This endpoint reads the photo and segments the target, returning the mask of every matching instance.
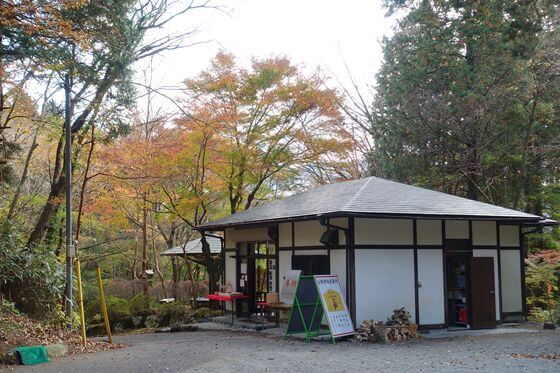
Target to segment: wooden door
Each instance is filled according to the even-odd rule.
[[[255,257],[251,254],[248,259],[248,264],[247,279],[248,277],[247,286],[247,290],[246,294],[251,297],[247,300],[248,309],[247,311],[249,315],[254,313],[255,309],[256,279],[256,272]]]
[[[496,328],[495,290],[494,281],[494,260],[490,257],[472,257],[471,262],[470,274],[471,282],[471,295],[472,329],[479,329]]]

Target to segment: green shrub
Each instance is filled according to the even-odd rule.
[[[527,260],[526,279],[527,303],[530,311],[529,313],[530,319],[539,322],[551,321],[552,322],[559,322],[560,314],[560,296],[559,292],[560,286],[560,252],[556,250],[544,250],[529,255]]]
[[[531,310],[529,316],[529,320],[537,322],[551,322],[555,323],[560,324],[560,303],[555,309],[549,310],[544,310],[538,307]]]
[[[0,298],[0,315],[3,314],[16,315],[20,315],[20,313],[15,306],[15,304],[11,301],[6,299]]]
[[[100,321],[101,319],[101,310],[99,297],[95,299],[89,300],[88,301],[84,300],[84,309],[85,317],[88,323],[92,322],[96,323]]]
[[[66,328],[68,324],[71,324],[73,328],[80,328],[80,318],[77,309],[73,311],[71,317],[67,316],[62,304],[58,304],[54,307],[41,317],[41,318],[46,325],[50,325],[59,328]]]
[[[192,322],[193,320],[190,309],[186,305],[176,302],[171,303],[159,305],[159,320],[157,326],[159,327],[163,327],[171,325],[187,324]]]
[[[131,321],[132,315],[129,304],[125,299],[120,298],[111,296],[106,299],[107,311],[109,319],[111,323],[127,323]]]
[[[191,314],[194,320],[198,320],[205,319],[210,313],[210,309],[208,308],[202,307],[193,311],[192,314]]]
[[[99,290],[96,278],[89,279],[85,279],[83,275],[88,272],[82,271],[82,284],[83,296],[84,304],[88,304],[96,301],[99,305]]]
[[[7,297],[14,303],[17,309],[31,316],[41,317],[48,313],[56,311],[56,305],[60,304],[65,284],[65,279],[62,265],[51,248],[44,246],[37,246],[31,250],[26,248],[21,237],[7,233],[0,236],[0,297]]]
[[[132,298],[129,302],[131,314],[134,316],[139,316],[146,317],[153,314],[157,311],[155,302],[152,297],[146,296],[142,294],[138,294]]]

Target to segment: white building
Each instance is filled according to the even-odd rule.
[[[406,307],[419,325],[424,328],[465,327],[490,328],[509,317],[521,317],[525,315],[523,227],[538,225],[542,217],[374,177],[363,179],[322,186],[312,190],[258,206],[199,227],[203,231],[223,231],[225,249],[223,253],[225,283],[259,300],[268,292],[277,292],[282,275],[289,269],[301,269],[307,275],[331,273],[339,276],[354,323],[358,323],[365,319],[385,320],[395,308]]]

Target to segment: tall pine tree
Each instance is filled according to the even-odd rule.
[[[385,4],[390,13],[403,12],[393,36],[384,40],[384,63],[378,75],[374,118],[371,128],[377,145],[372,156],[379,168],[371,171],[396,179],[426,186],[470,198],[526,210],[541,215],[547,212],[545,189],[558,182],[559,135],[558,120],[560,104],[559,85],[560,77],[558,4],[552,1],[489,0],[485,1],[435,0],[414,1],[386,0]]]

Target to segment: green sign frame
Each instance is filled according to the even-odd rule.
[[[296,289],[285,336],[297,334],[305,333],[305,339],[308,343],[312,338],[322,335],[331,335],[331,339],[335,344],[335,339],[329,330],[321,329],[321,324],[324,314],[323,304],[313,276],[300,276]]]

